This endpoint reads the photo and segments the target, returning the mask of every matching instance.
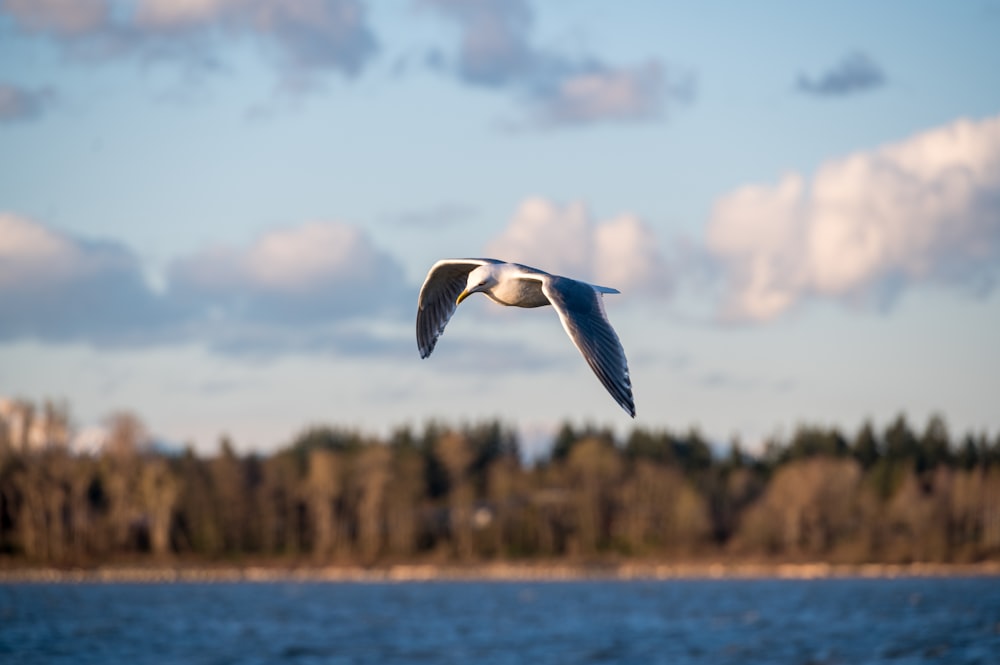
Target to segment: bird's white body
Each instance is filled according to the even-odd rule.
[[[458,305],[471,294],[481,292],[500,305],[530,308],[552,305],[558,314],[563,327],[604,386],[623,409],[634,417],[635,410],[626,358],[621,344],[604,311],[601,295],[605,293],[619,293],[616,289],[599,286],[549,273],[528,266],[491,259],[446,259],[437,262],[430,270],[419,294],[416,326],[418,347],[423,358],[428,357]]]
[[[542,291],[542,281],[535,279],[526,279],[527,274],[516,264],[487,264],[477,267],[469,273],[465,293],[481,292],[500,305],[532,308],[552,304]]]

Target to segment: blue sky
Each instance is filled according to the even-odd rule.
[[[955,432],[999,429],[1000,233],[1000,2],[765,3],[579,2],[269,0],[0,0],[0,395],[68,399],[78,426],[95,423],[116,409],[133,409],[159,437],[214,451],[219,434],[229,433],[241,449],[270,450],[308,424],[338,424],[380,434],[398,425],[498,417],[521,428],[531,446],[565,419],[627,430],[634,422],[618,409],[570,344],[551,311],[505,311],[475,297],[463,303],[430,360],[419,360],[413,333],[416,294],[426,271],[437,258],[492,255],[619,288],[605,303],[630,360],[640,426],[699,429],[716,441],[739,435],[749,446],[804,421],[854,429],[868,417],[880,425],[904,411],[917,427],[939,411]]]

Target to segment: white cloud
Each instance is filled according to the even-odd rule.
[[[583,203],[572,202],[562,206],[543,198],[535,197],[522,202],[504,232],[487,245],[486,254],[505,260],[532,265],[541,269],[619,289],[626,293],[642,293],[660,295],[669,293],[668,271],[653,231],[634,215],[624,214],[604,222],[594,222]]]
[[[600,121],[626,121],[652,119],[661,116],[667,89],[663,67],[657,62],[651,61],[631,68],[614,68],[602,67],[570,74],[559,80],[537,97],[536,117],[539,124],[579,124]]]
[[[136,8],[136,23],[143,26],[155,26],[163,28],[180,27],[209,23],[222,12],[239,6],[238,0],[138,0]]]
[[[690,77],[676,85],[668,83],[664,67],[657,59],[632,65],[611,65],[592,55],[570,57],[558,51],[533,44],[531,38],[534,16],[530,4],[522,0],[421,0],[421,4],[460,27],[459,48],[452,67],[459,80],[472,85],[512,89],[526,105],[526,123],[519,123],[543,128],[586,124],[606,121],[633,122],[654,120],[660,118],[668,100],[689,101],[693,89]],[[439,50],[432,50],[429,59],[434,68],[448,69],[448,59]]]
[[[27,218],[11,214],[0,214],[0,339],[35,337],[48,340],[89,339],[98,343],[133,343],[137,335],[154,333],[170,319],[169,307],[153,293],[144,280],[139,262],[133,254],[117,243],[82,240],[56,231]]]
[[[25,217],[7,213],[0,213],[0,289],[38,288],[43,289],[54,287],[73,281],[84,280],[109,272],[126,271],[134,266],[134,258],[118,245],[110,244],[86,243],[51,229]]]
[[[366,234],[356,227],[336,222],[315,222],[265,233],[246,248],[221,247],[207,250],[175,262],[169,272],[169,282],[180,297],[206,303],[214,310],[234,319],[279,321],[286,320],[336,320],[397,305],[404,288],[402,269],[394,259],[377,249]]]
[[[405,282],[405,273],[395,260],[379,250],[362,230],[342,223],[312,223],[265,233],[247,248],[213,248],[176,260],[168,271],[163,290],[155,291],[146,281],[137,255],[118,243],[74,237],[18,215],[0,213],[0,340],[35,339],[50,341],[81,341],[103,346],[129,346],[199,342],[216,351],[273,355],[291,350],[356,353],[397,351],[401,346],[393,336],[398,322],[412,316],[417,287]]]
[[[458,74],[464,80],[478,85],[497,86],[507,84],[515,78],[529,73],[537,64],[538,54],[532,49],[527,39],[533,20],[532,12],[524,0],[422,0],[420,4],[433,9],[458,24],[461,30],[458,60]]]
[[[585,206],[577,201],[561,207],[545,198],[528,198],[521,203],[504,232],[490,243],[486,250],[489,255],[505,260],[524,263],[569,276],[576,275],[591,277],[593,273],[591,260],[592,250],[592,224]]]
[[[348,76],[356,76],[374,55],[377,49],[374,37],[367,24],[364,6],[359,0],[138,0],[131,2],[116,0],[0,0],[0,17],[8,16],[16,30],[26,34],[46,37],[75,55],[86,54],[92,62],[112,56],[133,55],[145,59],[172,60],[195,66],[217,62],[224,38],[240,38],[254,41],[276,60],[285,82],[297,82],[313,73],[337,70]]]
[[[85,34],[98,30],[109,19],[110,5],[109,0],[0,0],[0,13],[5,13],[11,16],[25,29],[32,32],[49,33],[64,37]]]
[[[630,290],[662,295],[668,293],[668,273],[665,261],[660,251],[658,240],[652,230],[634,215],[623,214],[597,225],[593,230],[593,262],[595,275],[610,284],[617,284]]]
[[[10,214],[0,214],[0,287],[9,287],[25,280],[44,278],[52,274],[43,269],[47,261],[57,270],[64,270],[75,261],[77,254],[68,238],[60,235],[49,229],[22,217]]]
[[[366,24],[363,5],[356,0],[184,0],[140,0],[135,15],[135,27],[160,38],[192,36],[220,31],[232,35],[256,37],[277,48],[285,66],[296,68],[333,68],[349,75],[356,75],[375,51],[375,41]]]
[[[757,185],[740,188],[717,201],[707,231],[708,248],[725,268],[730,283],[725,314],[736,319],[766,320],[782,314],[810,295],[886,304],[906,284],[928,281],[965,285],[982,293],[992,287],[1000,260],[1000,116],[980,121],[961,120],[893,144],[827,162],[820,167],[810,183],[800,174],[785,175],[776,186]]]

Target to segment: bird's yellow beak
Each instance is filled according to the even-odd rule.
[[[470,295],[471,295],[469,291],[467,290],[463,290],[458,296],[456,300],[456,306],[459,304]]]

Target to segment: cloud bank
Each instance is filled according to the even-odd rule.
[[[800,174],[787,174],[776,185],[746,185],[717,201],[707,228],[707,246],[726,275],[728,289],[723,312],[731,320],[770,320],[812,297],[836,298],[849,302],[887,307],[904,288],[924,282],[957,285],[982,295],[989,292],[995,284],[1000,256],[1000,116],[980,121],[960,120],[891,145],[826,162],[810,180]]]
[[[393,336],[411,321],[416,284],[406,283],[402,266],[357,226],[333,221],[319,221],[268,231],[242,246],[217,246],[180,257],[169,267],[162,288],[151,288],[137,254],[118,242],[73,236],[12,212],[0,214],[0,342],[21,339],[119,346],[197,342],[225,353],[333,352],[382,354],[411,349],[411,339]],[[724,320],[769,321],[813,299],[833,299],[857,306],[887,308],[908,288],[937,284],[982,296],[993,291],[1000,269],[1000,118],[960,120],[892,144],[825,162],[812,177],[792,172],[773,184],[744,186],[718,199],[707,224],[704,251],[723,288],[718,307]],[[658,298],[671,295],[677,279],[657,237],[639,217],[627,213],[598,221],[582,202],[558,203],[536,196],[522,201],[504,229],[485,246],[485,253],[622,290],[624,296]],[[676,272],[689,281],[697,278],[687,269]]]
[[[165,289],[155,290],[148,284],[137,256],[122,244],[73,237],[21,216],[0,213],[0,335],[0,341],[31,338],[54,342],[80,341],[105,347],[197,342],[226,353],[275,353],[295,350],[368,352],[385,349],[387,344],[357,322],[394,321],[412,309],[412,291],[397,277],[404,273],[396,261],[376,248],[363,231],[339,222],[316,222],[265,233],[245,248],[219,247],[176,260],[168,271]]]
[[[227,354],[272,354],[291,351],[370,353],[398,352],[401,341],[388,333],[411,321],[417,285],[406,282],[402,264],[376,246],[364,231],[346,223],[319,221],[268,231],[244,246],[214,246],[176,259],[168,268],[161,288],[151,288],[136,254],[120,243],[72,236],[25,217],[0,213],[0,342],[29,338],[52,342],[83,342],[101,346],[130,346],[197,342]],[[595,222],[581,203],[558,205],[540,197],[523,201],[505,230],[486,248],[488,253],[620,289],[626,295],[660,296],[670,292],[668,273],[652,230],[634,215],[621,215],[605,221]],[[412,342],[407,332],[405,348],[409,352]]]

